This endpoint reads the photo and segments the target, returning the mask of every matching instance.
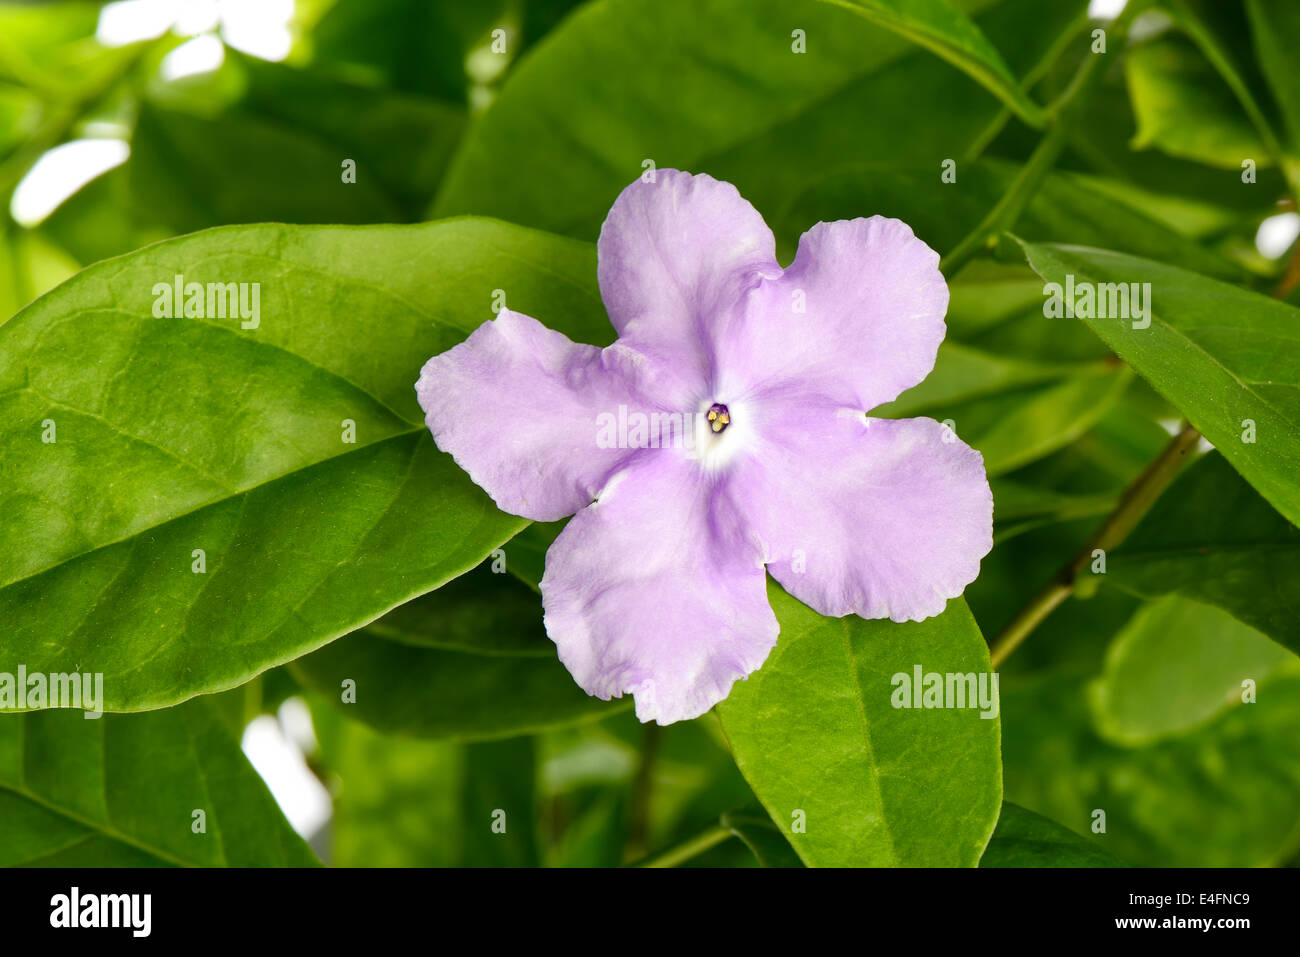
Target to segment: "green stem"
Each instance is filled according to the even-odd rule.
[[[1065,142],[1064,128],[1058,124],[1043,138],[1010,187],[980,222],[940,263],[940,271],[945,275],[951,277],[969,262],[976,254],[992,247],[1002,231],[1012,226],[1033,196],[1060,154]]]
[[[1009,189],[977,225],[940,263],[940,271],[950,278],[979,253],[992,248],[1001,233],[1013,226],[1054,165],[1066,142],[1067,114],[1083,104],[1101,73],[1100,63],[1105,56],[1092,53],[1084,60],[1067,88],[1048,108],[1050,129],[1039,143]],[[1145,0],[1131,0],[1108,29],[1108,42],[1117,49],[1122,45],[1132,21],[1148,4]]]
[[[625,861],[634,861],[644,856],[649,835],[650,812],[655,770],[662,729],[657,723],[652,722],[645,725],[645,733],[641,756],[633,788]]]
[[[1075,41],[1090,20],[1086,13],[1081,13],[1069,25],[1053,42],[1040,60],[1025,74],[1019,85],[1027,94],[1060,59],[1071,43]],[[976,161],[1001,132],[1014,114],[1008,107],[1003,107],[994,119],[980,134],[965,154],[964,162]]]
[[[1259,135],[1266,151],[1282,173],[1293,196],[1300,198],[1300,172],[1288,158],[1272,126],[1252,94],[1248,85],[1233,63],[1231,55],[1219,42],[1213,31],[1184,3],[1169,5],[1167,11],[1175,23],[1194,43],[1231,90]]]
[[[1115,509],[1085,544],[1022,609],[991,643],[991,657],[994,668],[998,668],[1052,611],[1074,592],[1079,576],[1092,560],[1095,550],[1109,551],[1123,541],[1173,480],[1200,437],[1200,432],[1186,423],[1155,460],[1127,487]]]
[[[665,852],[643,862],[639,867],[652,868],[667,868],[674,867],[703,853],[733,836],[729,829],[721,825],[715,825],[700,834]]]

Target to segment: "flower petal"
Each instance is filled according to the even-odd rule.
[[[980,561],[992,548],[992,497],[981,454],[960,441],[949,428],[931,419],[868,419],[863,413],[788,405],[766,410],[762,441],[738,468],[735,483],[768,550],[768,571],[790,593],[823,615],[920,620],[937,614],[978,575]]]
[[[794,262],[778,280],[767,280],[749,295],[745,315],[723,333],[723,397],[755,388],[780,390],[785,383],[800,383],[802,388],[813,387],[835,405],[870,411],[920,382],[932,370],[938,347],[944,336],[949,291],[938,267],[939,257],[901,221],[878,216],[815,225],[801,237]]]
[[[576,515],[549,549],[541,587],[547,632],[557,645],[560,659],[587,692],[605,700],[629,692],[635,696],[638,719],[663,724],[699,716],[727,695],[733,683],[759,668],[776,641],[779,627],[767,598],[761,551],[741,521],[727,485],[712,478],[675,450],[646,450],[610,482],[596,502]]]
[[[603,224],[598,242],[598,277],[602,298],[616,331],[638,350],[678,370],[684,391],[706,388],[713,376],[716,328],[730,312],[740,312],[745,292],[765,276],[779,276],[774,237],[759,213],[730,184],[706,175],[663,169],[655,171],[655,182],[635,181],[620,194]],[[678,399],[692,402],[702,396],[691,394]]]
[[[642,358],[619,343],[604,349],[576,343],[527,316],[504,308],[496,319],[484,323],[466,341],[426,362],[415,388],[434,439],[504,511],[539,521],[557,520],[589,505],[608,477],[633,451],[599,447],[600,414],[616,415],[620,404],[639,409],[652,407],[639,393],[645,366]]]

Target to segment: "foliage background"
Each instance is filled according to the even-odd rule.
[[[0,715],[0,864],[616,865],[644,860],[685,865],[1271,865],[1293,863],[1300,848],[1300,468],[1295,187],[1300,175],[1300,7],[1282,0],[1130,2],[1124,13],[1072,0],[747,0],[665,3],[646,0],[306,0],[278,6],[287,32],[278,63],[238,50],[248,6],[133,2],[162,10],[156,37],[106,44],[100,3],[0,4],[0,577],[0,670],[105,671],[110,712],[96,723],[68,711]],[[611,338],[595,288],[594,241],[606,209],[648,161],[732,180],[774,226],[783,262],[811,223],[877,213],[903,218],[941,254],[952,291],[948,337],[933,375],[881,414],[945,419],[985,455],[996,493],[996,545],[977,580],[943,617],[919,626],[822,620],[773,588],[783,636],[773,659],[712,715],[666,728],[639,726],[626,704],[591,701],[575,688],[542,631],[535,585],[553,529],[501,515],[427,439],[411,387],[420,364],[491,316],[492,291],[580,341]],[[1015,622],[1116,510],[1143,520],[1107,562],[1065,582],[1062,605],[1003,663],[1001,719],[890,709],[888,677],[898,670],[987,671],[987,644]],[[152,318],[150,289],[175,273],[263,283],[263,329]],[[1070,274],[1153,284],[1153,329],[1043,317],[1043,283]],[[298,765],[332,801],[332,815],[289,825],[249,759],[269,736],[283,747],[257,768],[274,785]],[[1185,470],[1142,480],[1161,495],[1150,510],[1124,511],[1120,493],[1169,447],[1185,418],[1205,436]],[[92,139],[127,157],[77,188],[50,160]],[[60,185],[67,197],[46,215],[33,197]],[[339,445],[342,418],[357,422],[358,445]],[[38,442],[48,416],[60,424],[57,446]],[[210,551],[211,570],[191,573],[194,547]],[[342,679],[357,681],[356,704],[338,701]],[[1242,679],[1256,682],[1257,702],[1241,703]]]

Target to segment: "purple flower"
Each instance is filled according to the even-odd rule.
[[[977,576],[980,560],[992,547],[992,498],[981,456],[932,419],[871,419],[866,413],[920,382],[933,368],[949,296],[935,253],[901,221],[879,217],[818,224],[802,236],[793,265],[783,270],[776,261],[774,237],[757,211],[731,185],[706,176],[661,169],[652,183],[637,180],[618,197],[598,237],[598,276],[601,294],[619,339],[606,349],[576,343],[527,316],[507,310],[425,365],[416,389],[435,441],[507,512],[546,522],[576,513],[549,550],[541,588],[547,629],[563,662],[586,692],[605,699],[631,692],[639,719],[664,724],[701,715],[763,663],[780,628],[767,599],[765,568],[788,592],[823,615],[920,620],[937,614]]]

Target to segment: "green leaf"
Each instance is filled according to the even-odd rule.
[[[1026,95],[999,53],[974,23],[958,8],[946,0],[825,0],[850,10],[927,48],[957,66],[1001,99],[1024,121],[1035,127],[1041,127],[1045,119],[1044,111]]]
[[[944,255],[956,247],[1012,185],[1019,171],[1018,165],[986,157],[976,162],[958,162],[955,183],[940,183],[938,168],[932,165],[918,168],[875,168],[861,164],[847,165],[817,180],[796,196],[778,219],[777,234],[792,247],[799,234],[817,222],[879,214],[903,219],[928,244]],[[1226,279],[1242,278],[1242,269],[1109,194],[1105,188],[1109,181],[1063,172],[1048,174],[1016,222],[1014,231],[1020,238],[1107,248],[1180,264],[1184,267]],[[1041,315],[1041,284],[1036,284],[1036,302],[1027,301]]]
[[[1026,485],[1007,479],[998,479],[991,482],[995,504],[995,543],[1046,525],[1083,518],[1104,516],[1113,510],[1117,496],[1109,493],[1081,494],[1067,494],[1036,486]]]
[[[297,223],[356,223],[419,220],[437,186],[466,123],[464,108],[433,99],[358,85],[316,70],[265,62],[229,49],[220,70],[160,86],[140,106],[127,163],[93,180],[63,203],[39,228],[85,264],[118,255],[172,235],[220,225],[265,221]],[[344,180],[344,161],[354,163],[354,182]]]
[[[1106,582],[1143,597],[1176,595],[1217,606],[1300,655],[1300,595],[1293,584],[1300,580],[1300,530],[1280,516],[1216,451],[1195,462],[1168,489],[1121,547],[1108,555]]]
[[[997,827],[980,862],[980,868],[1031,867],[1064,867],[1073,868],[1120,867],[1124,865],[1079,835],[1049,819],[1008,802],[1004,802]]]
[[[767,815],[760,808],[750,811],[734,811],[724,813],[721,818],[721,825],[728,829],[749,848],[762,867],[775,868],[801,868],[805,866],[781,832]]]
[[[1202,218],[1221,216],[1230,223],[1270,214],[1277,197],[1287,186],[1278,169],[1260,168],[1253,188],[1242,188],[1239,162],[1236,173],[1212,174],[1199,162],[1173,157],[1159,150],[1135,150],[1130,147],[1139,127],[1122,69],[1105,71],[1088,97],[1071,105],[1074,121],[1065,127],[1070,149],[1066,161],[1110,178],[1107,183],[1130,183],[1128,202],[1164,219],[1170,208],[1185,211],[1189,202],[1200,208]],[[1094,56],[1081,44],[1073,57],[1064,57],[1043,85],[1052,87],[1041,96],[1060,95],[1071,83],[1082,57]],[[1225,87],[1219,94],[1232,95]]]
[[[943,157],[960,155],[998,114],[998,102],[947,64],[893,34],[823,3],[774,0],[723,0],[667,5],[650,0],[628,0],[581,6],[510,73],[496,100],[465,137],[432,209],[436,217],[473,211],[593,240],[617,193],[646,171],[644,163],[708,173],[734,183],[761,212],[775,211],[812,178],[851,157],[860,162],[935,164]],[[1055,3],[1050,11],[1026,0],[990,4],[979,20],[986,34],[1031,59],[1041,55],[1079,5]],[[809,52],[793,53],[792,30],[804,30]]]
[[[106,715],[91,721],[78,712],[63,710],[0,718],[0,865],[73,867],[191,865],[218,866],[308,866],[318,863],[309,848],[289,827],[264,784],[242,754],[237,739],[210,703],[202,700],[146,715]],[[206,831],[195,833],[196,811],[202,810]]]
[[[71,659],[83,671],[104,672],[107,710],[151,709],[239,684],[263,670],[304,654],[464,572],[526,524],[502,513],[428,437],[412,386],[424,361],[459,341],[490,314],[494,288],[509,289],[510,304],[585,340],[610,335],[595,289],[592,247],[494,222],[463,220],[422,226],[360,229],[260,226],[216,230],[170,241],[88,269],[0,326],[0,483],[5,519],[0,546],[0,611],[11,624],[0,664],[23,662],[32,670],[64,671]],[[261,282],[260,326],[245,330],[238,319],[154,318],[152,288],[178,274],[190,281]],[[42,442],[47,419],[56,423],[55,443]],[[344,442],[345,419],[355,425],[355,444]]]
[[[1139,129],[1132,145],[1135,150],[1155,147],[1168,154],[1239,172],[1243,159],[1252,158],[1260,167],[1271,165],[1271,153],[1228,86],[1190,42],[1175,36],[1167,36],[1131,47],[1124,56],[1126,76]]]
[[[1276,129],[1281,127],[1265,112],[1272,104],[1263,75],[1256,64],[1248,39],[1252,31],[1243,5],[1215,3],[1210,0],[1173,0],[1167,9],[1175,24],[1199,49],[1201,53],[1223,80],[1274,160],[1282,159],[1282,147]]]
[[[872,414],[893,417],[906,417],[922,413],[926,410],[950,407],[955,403],[1001,393],[1021,386],[1035,385],[1060,379],[1079,368],[1074,365],[1039,363],[996,355],[951,341],[940,343],[934,369],[921,383],[904,393],[895,401],[872,410]]]
[[[1133,406],[1133,389],[1129,394],[1096,423],[1092,430],[1066,448],[1039,462],[1013,473],[1007,480],[1036,486],[1068,494],[1118,494],[1167,446],[1171,435],[1167,430],[1139,413]]]
[[[420,218],[436,189],[467,122],[464,108],[434,98],[409,95],[346,82],[318,70],[293,67],[236,54],[235,62],[243,71],[246,86],[230,114],[241,121],[275,122],[301,136],[315,138],[334,152],[334,161],[329,176],[319,184],[321,191],[352,188],[372,178],[401,209],[405,218]],[[342,184],[340,162],[345,156],[357,162],[357,183]],[[241,157],[245,177],[250,174],[246,157]]]
[[[544,571],[546,553],[567,523],[567,518],[555,522],[531,524],[514,537],[503,550],[506,556],[507,569],[535,592],[540,594],[540,584]]]
[[[1129,370],[1113,366],[1098,366],[1040,386],[1008,391],[993,396],[926,408],[924,413],[938,420],[952,422],[954,430],[961,439],[984,454],[985,468],[991,476],[1002,475],[1045,456],[1067,445],[1087,432],[1122,396],[1129,383]]]
[[[312,709],[320,746],[319,762],[337,779],[331,830],[331,865],[342,867],[536,866],[538,859],[535,798],[534,743],[529,739],[470,745],[447,742],[401,740],[383,735],[345,718],[316,701]],[[498,829],[493,831],[494,813],[500,811]]]
[[[1174,267],[1103,250],[1022,243],[1031,266],[1046,280],[1064,285],[1068,273],[1078,282],[1150,282],[1149,328],[1134,328],[1130,319],[1088,318],[1081,320],[1189,419],[1253,486],[1293,523],[1300,521],[1300,363],[1300,310],[1243,289]]]
[[[11,316],[30,302],[70,276],[77,270],[77,264],[69,260],[63,252],[40,235],[28,232],[0,234],[0,321]]]
[[[596,720],[629,707],[628,701],[605,702],[584,694],[558,660],[554,645],[544,634],[540,599],[508,575],[492,573],[485,568],[394,612],[350,636],[293,663],[293,673],[350,716],[385,733],[428,738],[485,739],[531,733],[576,722]],[[355,703],[343,698],[344,681],[354,681]]]
[[[356,184],[342,182],[341,151],[286,128],[283,124],[233,116],[203,117],[146,103],[137,119],[128,166],[131,199],[137,218],[156,217],[174,232],[189,232],[217,225],[263,221],[296,223],[323,222],[358,223],[399,220],[399,209],[370,176],[359,175]]]
[[[1102,675],[1089,688],[1096,727],[1103,736],[1120,744],[1141,745],[1176,735],[1203,724],[1234,705],[1241,705],[1245,680],[1258,684],[1289,661],[1296,665],[1294,657],[1259,633],[1216,608],[1171,595],[1144,606],[1111,641]]]
[[[369,82],[458,101],[474,100],[474,85],[488,85],[583,0],[478,0],[472,4],[458,0],[336,0],[310,32],[314,60]],[[504,30],[504,51],[492,49],[494,29]]]
[[[918,666],[926,673],[976,675],[990,672],[987,647],[963,600],[952,599],[945,614],[916,623],[823,618],[773,585],[768,592],[781,625],[781,638],[764,665],[717,707],[737,764],[771,816],[808,866],[975,866],[993,830],[1001,802],[999,721],[982,719],[979,708],[911,709],[893,707],[895,675],[910,677]]]
[[[946,318],[947,340],[976,348],[984,353],[1036,363],[1060,365],[1102,361],[1111,356],[1110,350],[1085,327],[1078,325],[1051,325],[1043,322],[1043,282],[1027,265],[999,263],[989,260],[976,260],[949,283],[950,303]]]
[[[73,100],[98,84],[134,53],[134,45],[106,49],[94,40],[99,12],[96,4],[83,3],[55,3],[36,5],[4,3],[0,10],[0,79],[26,87],[53,101]]]
[[[1196,867],[1277,865],[1289,859],[1298,849],[1296,822],[1300,815],[1300,738],[1294,731],[1300,719],[1300,675],[1277,676],[1262,690],[1258,703],[1237,706],[1196,732],[1145,747],[1123,748],[1106,742],[1092,729],[1084,677],[1062,673],[1030,679],[1006,678],[1003,684],[1003,749],[1007,799],[1085,834],[1090,832],[1099,811],[1105,812],[1105,831],[1093,840],[1130,866]]]
[[[1300,42],[1300,7],[1288,0],[1246,0],[1245,6],[1251,25],[1251,33],[1260,67],[1284,116],[1289,134],[1289,142],[1293,149],[1300,149],[1300,66],[1297,62],[1295,52]]]
[[[448,583],[438,590],[410,601],[364,627],[367,632],[391,642],[470,655],[550,659],[555,657],[555,648],[540,628],[542,609],[536,593],[519,587],[517,581],[491,568],[499,559],[495,557],[487,563]]]

